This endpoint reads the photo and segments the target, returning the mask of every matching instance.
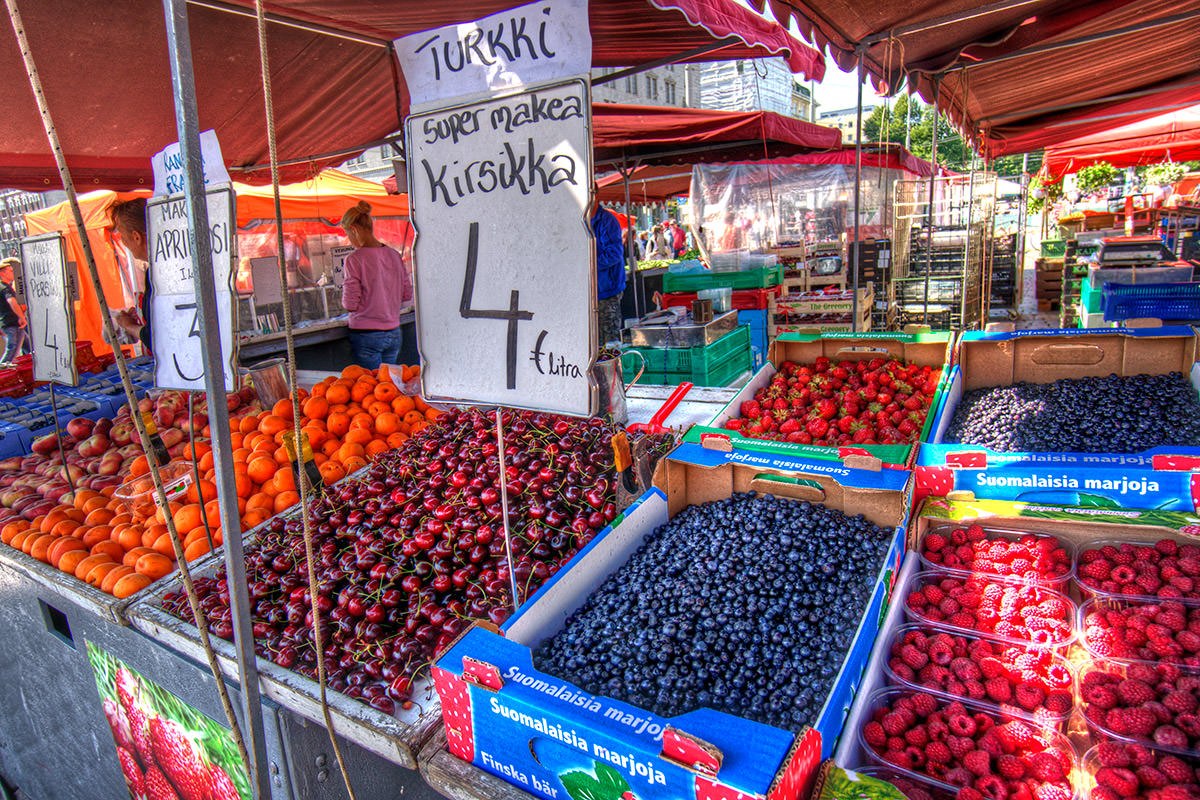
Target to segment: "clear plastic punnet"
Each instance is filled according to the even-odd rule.
[[[1019,531],[979,524],[967,525],[951,521],[939,521],[932,524],[922,537],[917,547],[924,569],[940,570],[959,575],[992,575],[1009,580],[1039,584],[1065,593],[1071,580],[1076,575],[1076,548],[1074,544],[1049,535]],[[973,527],[980,527],[985,535],[984,541],[995,541],[1014,542],[1027,541],[1040,543],[1035,546],[1048,548],[1047,557],[1053,559],[1054,552],[1061,550],[1067,561],[1062,569],[1048,569],[1044,572],[1038,572],[1036,563],[1023,563],[1015,558],[1010,565],[1017,570],[1005,572],[977,566],[951,566],[938,558],[938,553],[945,553],[945,548],[934,553],[927,552],[926,543],[930,535],[942,536],[952,548],[958,546],[952,544],[952,536],[957,529],[964,531]],[[972,546],[972,542],[965,542],[965,546]]]

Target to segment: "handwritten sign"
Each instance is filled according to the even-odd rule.
[[[355,250],[354,246],[345,245],[343,246],[334,246],[330,248],[331,266],[331,281],[334,286],[340,289],[344,283],[345,271],[345,261],[347,256]]]
[[[396,39],[394,46],[415,110],[426,110],[430,104],[454,98],[515,89],[585,74],[590,71],[592,50],[587,0],[544,0],[517,7],[470,22],[425,31]]]
[[[185,189],[186,179],[186,165],[183,160],[180,144],[176,142],[163,149],[152,157],[155,196],[168,196],[182,193]],[[229,183],[230,178],[224,164],[219,143],[215,131],[209,130],[199,134],[205,186],[213,186]]]
[[[77,385],[74,308],[68,276],[64,242],[61,234],[55,233],[21,240],[21,248],[28,327],[34,364],[34,380],[39,381],[50,381],[65,385]]]
[[[591,174],[590,102],[586,81],[577,80],[409,117],[406,129],[410,194],[415,236],[415,285],[424,395],[441,399],[504,405],[586,415],[596,411],[596,393],[589,372],[596,346],[594,249],[587,223]]]
[[[155,361],[155,382],[159,387],[178,389],[205,389],[205,368],[201,344],[204,335],[195,297],[195,273],[190,241],[191,234],[185,199],[182,195],[152,200],[147,205],[149,276],[153,290],[150,311]],[[211,248],[221,352],[226,390],[234,391],[237,372],[234,349],[235,312],[232,285],[234,255],[236,251],[234,198],[230,186],[207,191],[208,237]]]

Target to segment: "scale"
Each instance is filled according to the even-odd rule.
[[[1132,236],[1130,237],[1108,237],[1101,239],[1097,260],[1100,265],[1108,266],[1156,265],[1168,260],[1173,260],[1173,254],[1168,250],[1159,237],[1153,236]]]
[[[709,323],[697,324],[686,307],[672,307],[667,309],[650,313],[640,319],[635,325],[628,329],[629,342],[632,346],[657,348],[674,347],[680,348],[711,344],[737,328],[737,311],[731,311],[716,315]]]

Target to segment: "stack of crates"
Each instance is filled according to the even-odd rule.
[[[677,384],[687,381],[699,386],[717,387],[728,386],[735,378],[753,368],[750,326],[742,325],[711,344],[677,348],[626,348],[625,353],[637,351],[645,361],[645,371],[641,381],[652,384]],[[636,358],[623,357],[622,364],[624,379],[628,382],[634,379],[641,365]]]

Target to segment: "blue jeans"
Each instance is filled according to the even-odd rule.
[[[3,331],[6,338],[6,348],[2,360],[5,362],[11,362],[21,351],[28,352],[28,343],[27,328],[18,326],[11,327],[4,327]]]
[[[398,327],[390,331],[349,330],[349,340],[355,363],[367,369],[376,370],[383,362],[397,363],[401,347],[402,339],[401,329]]]

